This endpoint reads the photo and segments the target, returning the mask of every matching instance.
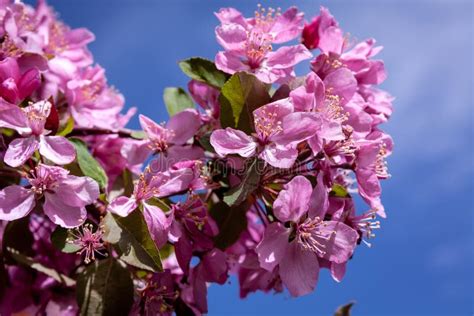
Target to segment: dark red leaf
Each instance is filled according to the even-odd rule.
[[[55,135],[57,133],[59,126],[59,116],[53,100],[51,97],[48,101],[52,104],[51,110],[49,115],[46,121],[45,126],[46,129],[51,131],[51,135]]]

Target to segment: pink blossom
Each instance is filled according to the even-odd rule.
[[[19,57],[26,53],[33,54],[49,59],[48,64],[52,72],[60,76],[68,75],[69,76],[79,68],[92,64],[92,57],[90,53],[86,48],[87,44],[94,40],[94,35],[86,29],[82,28],[72,30],[66,25],[56,19],[56,14],[46,5],[45,1],[40,1],[36,10],[22,3],[15,3],[7,6],[3,23],[3,29],[5,33],[5,40],[2,44],[2,51],[6,56]]]
[[[204,314],[208,312],[207,297],[207,286],[206,282],[212,282],[220,284],[224,284],[228,277],[227,273],[226,254],[222,251],[218,249],[213,249],[201,256],[200,264],[190,270],[189,277],[189,286],[184,286],[181,293],[181,297],[186,304],[193,310],[196,315]]]
[[[27,97],[31,95],[32,92],[39,88],[41,82],[40,78],[40,74],[37,68],[32,68],[22,73],[16,60],[12,58],[8,57],[1,61],[0,62],[0,96],[7,101],[11,103],[16,104],[23,100]]]
[[[165,271],[154,274],[150,279],[142,285],[141,283],[137,290],[140,294],[140,300],[137,301],[130,314],[134,316],[145,315],[149,316],[156,315],[170,316],[173,315],[174,305],[179,296],[179,292],[177,288],[177,285],[172,274],[169,270],[165,270]]]
[[[369,247],[371,247],[371,243],[367,241],[375,237],[374,231],[380,228],[380,221],[376,220],[377,216],[377,210],[369,210],[360,214],[356,214],[356,209],[353,201],[348,199],[342,200],[342,207],[334,212],[333,217],[343,222],[354,229],[358,232],[360,236],[360,240]]]
[[[344,223],[332,220],[325,220],[325,214],[328,208],[327,193],[321,177],[318,177],[318,183],[313,191],[310,181],[302,176],[296,176],[285,186],[274,203],[274,214],[282,223],[291,222],[290,227],[283,226],[280,222],[271,223],[266,229],[264,236],[257,249],[261,266],[271,272],[278,265],[280,277],[292,296],[298,296],[310,293],[314,288],[317,282],[319,270],[319,263],[318,258],[323,258],[338,263],[345,263],[352,254],[358,238],[358,233]]]
[[[120,114],[124,106],[124,98],[119,92],[112,88],[107,86],[104,69],[97,65],[96,66],[84,68],[79,71],[72,80],[68,81],[66,87],[66,94],[70,108],[71,113],[78,126],[87,128],[96,127],[112,130],[124,127],[130,118],[135,112],[135,108],[131,108],[125,115]]]
[[[383,48],[382,46],[375,47],[376,40],[372,39],[367,39],[367,40],[356,45],[352,49],[341,54],[340,61],[348,68],[353,71],[357,80],[360,85],[365,84],[373,84],[377,85],[383,82],[387,76],[385,70],[384,64],[382,60],[373,60],[372,58],[380,52]]]
[[[146,140],[140,140],[120,137],[117,135],[111,134],[109,135],[97,135],[84,138],[91,150],[92,155],[97,159],[106,172],[109,180],[109,188],[112,188],[115,179],[126,169],[135,174],[141,174],[143,164],[151,153]]]
[[[347,51],[342,51],[335,53],[331,52],[321,54],[311,62],[311,67],[313,71],[323,78],[332,72],[343,67],[352,71],[359,85],[376,84],[382,83],[387,77],[383,61],[371,59],[382,50],[382,47],[374,47],[375,43],[375,39],[369,39],[356,45]]]
[[[188,272],[193,250],[202,251],[212,249],[214,245],[213,238],[217,234],[218,229],[213,219],[208,216],[206,204],[196,195],[191,195],[186,201],[175,204],[172,208],[174,218],[169,235],[169,240],[174,242],[176,255],[179,264],[182,270],[186,273]]]
[[[45,200],[43,207],[44,213],[48,216],[50,220],[56,224],[67,228],[79,226],[85,221],[87,212],[85,206],[94,202],[99,197],[99,189],[97,183],[89,177],[78,177],[70,175],[68,171],[62,168],[43,164],[39,164],[27,177],[30,187],[23,187],[18,185],[14,185],[7,187],[0,191],[0,219],[10,221],[27,216],[42,196]]]
[[[7,222],[26,223],[33,239],[30,252],[21,252],[49,270],[37,271],[8,262],[1,276],[11,287],[0,300],[0,314],[28,314],[75,315],[86,306],[78,306],[73,296],[82,289],[56,281],[47,271],[56,271],[78,281],[93,276],[84,264],[96,259],[99,273],[104,260],[102,233],[104,211],[123,217],[132,214],[143,217],[147,233],[159,250],[163,265],[163,272],[138,271],[122,260],[119,265],[130,271],[128,285],[133,283],[134,303],[130,315],[204,314],[208,312],[207,289],[211,283],[224,284],[231,273],[237,276],[242,299],[254,291],[280,293],[285,286],[293,297],[308,294],[316,287],[320,268],[328,269],[334,281],[341,282],[358,243],[369,244],[380,224],[376,216],[385,216],[380,181],[389,177],[385,160],[392,152],[393,140],[379,128],[391,117],[393,96],[375,87],[387,78],[383,61],[374,59],[381,50],[372,38],[354,45],[349,43],[338,23],[326,8],[321,7],[319,15],[303,26],[303,13],[292,7],[285,11],[258,8],[254,17],[246,18],[235,8],[224,8],[215,14],[221,24],[214,31],[222,50],[215,57],[215,67],[228,74],[247,72],[275,90],[268,102],[252,89],[234,90],[233,98],[254,109],[240,131],[227,126],[227,107],[221,107],[219,87],[227,76],[214,72],[212,63],[193,58],[179,64],[191,79],[187,89],[199,108],[182,110],[160,125],[142,114],[138,119],[146,137],[136,140],[136,133],[124,128],[135,111],[134,107],[124,114],[125,97],[107,83],[104,69],[95,63],[87,46],[95,36],[84,28],[72,29],[61,21],[51,7],[41,0],[35,8],[17,1],[0,1],[0,157],[6,164],[0,164],[0,244],[11,231],[5,228]],[[66,169],[53,165],[74,162],[75,147],[59,134],[80,137],[108,176],[109,191],[100,196],[98,184],[92,178],[73,176],[78,171],[73,163]],[[68,228],[78,227],[66,241],[80,248],[76,254],[64,254],[53,246],[51,240],[56,238],[56,225]],[[308,74],[296,78],[295,65],[313,56],[309,49],[318,49]],[[247,162],[262,161],[257,184],[253,176],[241,176]],[[99,165],[79,158],[80,173],[93,175]],[[367,203],[368,211],[356,212],[355,193]],[[118,259],[110,247],[110,262]],[[284,45],[298,38],[301,44]],[[137,253],[136,260],[147,259]]]
[[[298,36],[301,29],[301,24],[303,17],[294,6],[282,14],[272,9],[257,11],[254,19],[245,19],[236,9],[221,9],[216,15],[222,24],[216,28],[216,34],[217,40],[225,50],[218,53],[215,59],[217,68],[227,73],[232,74],[239,71],[246,71],[255,74],[262,82],[271,83],[293,77],[293,67],[301,61],[312,57],[311,53],[302,45],[284,46],[273,52],[272,43],[284,43]]]
[[[371,115],[373,121],[373,125],[376,125],[387,122],[393,112],[392,103],[394,99],[388,92],[378,89],[372,86],[363,86],[359,88],[359,92],[366,102],[367,108],[364,110]]]
[[[45,1],[41,1],[38,6],[36,14],[36,18],[39,22],[38,29],[38,33],[41,37],[42,49],[43,55],[48,58],[48,71],[44,74],[45,82],[43,94],[43,98],[56,97],[59,90],[65,93],[67,81],[73,79],[82,68],[89,66],[93,63],[92,55],[86,46],[96,38],[90,31],[84,28],[72,29],[61,21],[58,20],[54,11],[47,5]]]
[[[245,298],[250,293],[258,291],[262,291],[266,293],[272,291],[278,293],[284,291],[276,268],[274,271],[268,271],[260,266],[255,248],[261,240],[265,229],[261,223],[261,219],[257,216],[254,207],[247,212],[247,229],[240,234],[239,240],[226,250],[230,267],[230,272],[237,273],[239,282],[240,292],[240,297]]]
[[[323,52],[333,52],[340,53],[345,45],[345,41],[343,33],[334,17],[332,16],[327,8],[321,6],[320,11],[320,15],[316,16],[309,24],[305,24],[302,34],[302,43],[309,49],[314,49],[318,48]]]
[[[72,162],[76,155],[74,146],[65,138],[61,136],[49,136],[49,131],[45,129],[46,120],[50,114],[52,104],[47,101],[40,101],[23,108],[15,107],[0,112],[0,127],[4,127],[11,128],[17,131],[22,137],[16,139],[11,142],[5,154],[4,162],[13,167],[17,167],[21,165],[32,156],[38,148],[41,155],[55,163],[63,165]]]
[[[342,68],[332,73],[323,81],[315,74],[311,73],[307,75],[304,85],[290,92],[290,97],[292,100],[295,108],[301,111],[308,111],[317,113],[322,123],[320,128],[314,136],[307,141],[316,155],[321,149],[321,143],[323,140],[328,141],[337,141],[344,140],[343,124],[348,118],[342,105],[351,99],[357,87],[357,83],[352,74],[349,70]]]
[[[204,152],[200,147],[194,146],[189,143],[201,125],[200,117],[197,111],[193,109],[188,109],[173,115],[166,124],[158,124],[149,118],[143,115],[139,115],[140,123],[147,136],[148,146],[152,152],[161,154],[157,161],[153,162],[153,166],[154,171],[158,171],[165,170],[171,166],[181,161],[196,160],[204,156]]]
[[[368,136],[374,138],[359,142],[359,149],[357,152],[355,173],[359,188],[359,193],[364,200],[369,204],[372,210],[376,211],[379,216],[386,217],[385,211],[380,199],[381,193],[381,188],[379,179],[384,179],[389,177],[389,175],[385,159],[391,152],[393,144],[390,137],[377,131]]]
[[[240,296],[242,299],[247,297],[249,293],[260,291],[267,293],[273,290],[277,293],[284,291],[277,270],[272,271],[268,271],[260,267],[257,254],[253,251],[247,254],[239,265],[238,276],[240,291]]]
[[[312,137],[319,128],[321,123],[317,115],[313,113],[294,112],[293,106],[289,99],[282,99],[263,106],[257,109],[253,112],[256,135],[250,136],[241,131],[230,128],[216,130],[212,133],[210,141],[215,150],[219,155],[224,156],[231,154],[237,154],[246,158],[256,156],[264,160],[274,167],[283,168],[288,168],[292,166],[298,154],[296,147],[299,143]]]
[[[148,138],[150,148],[157,152],[163,152],[173,145],[185,145],[194,135],[200,126],[199,114],[194,110],[189,109],[178,113],[170,118],[170,119],[166,125],[161,125],[156,123],[152,120],[144,115],[140,115],[140,123]]]
[[[206,84],[195,80],[191,80],[188,84],[188,89],[192,97],[197,104],[204,110],[204,114],[200,115],[203,122],[212,124],[212,126],[219,126],[220,109],[220,105],[218,100],[219,94],[219,90],[210,86]]]
[[[8,5],[5,10],[5,14],[2,19],[3,25],[3,35],[5,38],[1,46],[4,57],[18,57],[25,53],[42,54],[43,39],[41,35],[32,31],[37,29],[39,22],[35,15],[37,14],[33,8],[20,2],[15,2],[15,3]]]
[[[187,190],[195,175],[188,167],[164,172],[152,173],[148,170],[141,174],[137,183],[135,184],[134,191],[131,197],[121,196],[113,200],[108,207],[108,211],[123,217],[127,216],[139,206],[143,209],[144,218],[148,225],[152,237],[159,247],[163,246],[166,242],[168,233],[173,220],[172,213],[168,216],[157,206],[148,203],[148,200],[154,197],[160,198],[172,195]]]
[[[103,232],[99,227],[94,233],[92,224],[84,224],[79,230],[78,228],[74,234],[73,232],[74,239],[67,241],[70,243],[76,245],[80,247],[79,254],[84,254],[84,262],[87,264],[95,260],[95,252],[101,255],[105,255],[99,250],[104,249],[104,245],[102,241]]]

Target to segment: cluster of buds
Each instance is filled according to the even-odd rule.
[[[391,137],[379,128],[392,115],[391,95],[375,87],[386,78],[383,61],[372,58],[381,50],[372,39],[353,45],[326,8],[304,25],[304,14],[294,7],[287,10],[258,8],[254,17],[247,18],[234,8],[224,8],[215,13],[220,23],[216,28],[216,39],[223,48],[212,61],[195,57],[179,62],[183,72],[191,78],[187,90],[167,87],[164,98],[171,119],[161,124],[140,114],[141,131],[124,128],[135,109],[123,114],[124,97],[107,84],[103,69],[95,64],[87,46],[95,37],[87,29],[69,29],[43,0],[35,8],[17,1],[0,3],[0,245],[0,278],[7,286],[0,285],[0,314],[30,313],[41,314],[72,314],[83,313],[146,315],[207,314],[207,289],[210,283],[224,284],[232,274],[237,276],[242,299],[252,292],[289,292],[293,297],[309,294],[315,289],[320,269],[328,269],[338,283],[344,278],[347,263],[361,242],[368,246],[386,213],[382,203],[380,180],[389,178],[386,159],[393,149]],[[309,59],[308,73],[297,77],[294,66]],[[366,209],[356,211],[354,197],[358,194],[366,203]],[[297,39],[299,44],[282,45]]]

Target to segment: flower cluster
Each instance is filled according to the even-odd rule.
[[[392,115],[392,96],[377,87],[386,77],[383,61],[373,58],[381,50],[372,39],[353,44],[326,7],[309,23],[295,6],[285,11],[259,7],[249,19],[232,7],[217,11],[216,40],[224,49],[216,54],[214,61],[195,57],[180,62],[181,70],[191,78],[187,92],[181,88],[165,88],[164,99],[171,119],[163,124],[140,114],[141,131],[124,128],[135,109],[123,114],[124,96],[108,85],[102,68],[95,64],[87,46],[95,38],[87,29],[70,29],[43,0],[34,8],[20,2],[0,4],[0,306],[0,314],[102,314],[161,315],[207,313],[207,287],[212,283],[224,284],[234,274],[237,278],[242,298],[255,291],[281,292],[286,288],[292,297],[309,294],[315,289],[320,269],[328,269],[335,281],[340,282],[358,244],[367,244],[380,224],[376,217],[385,217],[380,180],[390,177],[385,160],[394,147],[390,136],[379,128]],[[307,73],[298,77],[295,66],[306,61]],[[359,195],[367,205],[356,211],[355,196]]]

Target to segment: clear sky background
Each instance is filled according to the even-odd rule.
[[[474,175],[473,112],[473,32],[473,1],[440,0],[372,1],[293,1],[261,1],[262,6],[285,7],[295,4],[310,18],[318,12],[320,5],[326,5],[339,21],[343,29],[359,40],[372,36],[385,48],[380,56],[385,60],[389,76],[383,87],[396,97],[393,119],[384,127],[395,139],[395,153],[388,161],[392,179],[383,184],[383,199],[388,215],[371,248],[360,247],[348,267],[348,273],[342,283],[335,283],[326,271],[322,272],[316,291],[308,296],[292,300],[287,293],[280,295],[255,294],[240,301],[235,278],[226,286],[211,286],[209,293],[209,315],[329,315],[339,305],[355,299],[354,315],[473,315],[473,239],[473,179]],[[140,112],[158,121],[165,121],[167,116],[162,99],[162,90],[168,86],[185,86],[188,80],[176,65],[179,60],[193,56],[201,56],[213,59],[219,47],[215,40],[214,29],[218,22],[212,13],[225,6],[233,6],[251,16],[258,1],[230,1],[74,0],[50,0],[65,22],[75,27],[85,26],[96,34],[97,39],[90,47],[98,63],[105,67],[109,81],[125,95],[128,106],[138,106]],[[136,116],[129,125],[133,128],[139,128]]]

